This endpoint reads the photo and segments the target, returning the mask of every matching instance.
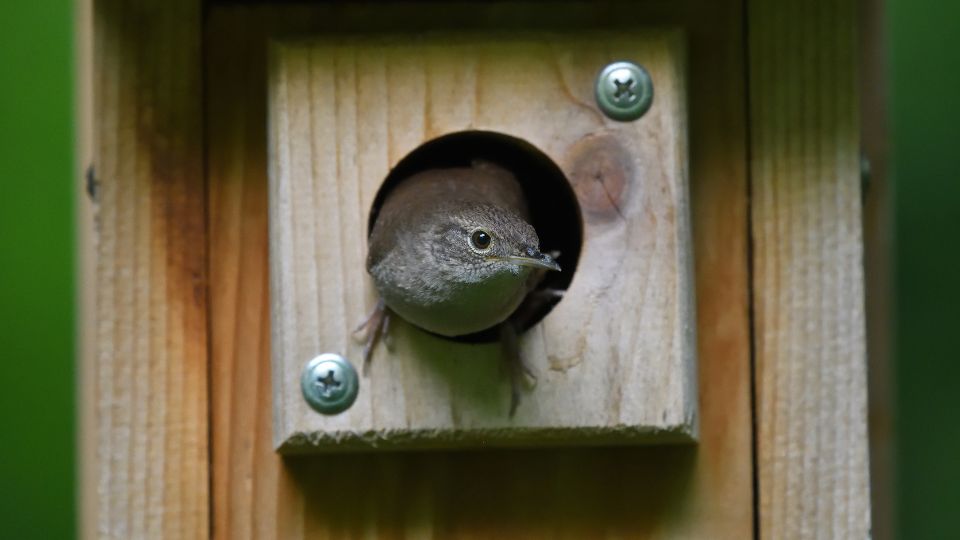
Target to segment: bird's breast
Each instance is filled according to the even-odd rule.
[[[445,336],[460,336],[485,330],[502,322],[511,315],[522,301],[527,291],[527,271],[516,274],[505,272],[481,281],[437,288],[426,286],[413,280],[407,283],[392,281],[377,284],[386,305],[404,319],[428,331]]]

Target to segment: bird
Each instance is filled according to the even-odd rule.
[[[390,319],[393,314],[422,329],[441,336],[458,337],[498,327],[504,358],[509,368],[511,383],[510,416],[516,411],[523,374],[536,379],[520,358],[518,336],[525,322],[517,309],[537,286],[546,272],[562,270],[556,260],[559,253],[542,253],[536,229],[530,224],[530,214],[522,187],[513,173],[490,160],[473,160],[469,166],[430,169],[416,173],[398,183],[383,201],[369,234],[366,267],[379,296],[374,309],[357,331],[367,330],[363,356],[365,372],[376,343],[388,332]]]

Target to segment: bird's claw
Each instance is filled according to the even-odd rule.
[[[360,335],[360,332],[370,327],[380,313],[385,307],[384,302],[382,298],[378,298],[378,299],[374,306],[364,319],[352,332],[354,338],[361,342],[365,341],[366,337],[366,334]]]
[[[538,289],[529,293],[535,295],[539,299],[550,301],[562,299],[566,291],[562,289],[550,288],[545,288],[543,289]]]
[[[374,308],[365,319],[353,332],[355,338],[364,344],[362,352],[363,362],[362,372],[366,376],[369,372],[369,368],[374,348],[382,337],[389,348],[391,348],[392,341],[386,336],[389,329],[390,314],[382,299],[379,298]],[[359,334],[365,330],[364,334]]]
[[[522,388],[531,389],[536,386],[537,377],[530,367],[524,362],[519,348],[518,333],[515,323],[509,320],[501,325],[501,341],[503,349],[503,356],[510,380],[511,394],[509,413],[510,418],[514,416],[520,401]]]
[[[520,359],[523,378],[523,381],[527,389],[530,390],[536,387],[538,380],[537,376],[521,357]]]
[[[389,312],[385,312],[382,324],[380,335],[383,342],[387,349],[392,352],[394,348],[394,343],[393,334],[390,333],[390,325],[392,319]]]

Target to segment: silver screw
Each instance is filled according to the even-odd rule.
[[[650,108],[653,98],[653,87],[651,77],[645,69],[633,63],[624,61],[618,61],[608,65],[601,71],[596,80],[595,93],[597,102],[600,108],[609,118],[620,121],[630,121],[639,118]]]
[[[324,353],[310,360],[305,366],[301,376],[301,388],[304,398],[313,409],[323,414],[337,414],[349,408],[354,402],[358,393],[359,383],[356,371],[350,362],[340,355],[331,353]]]

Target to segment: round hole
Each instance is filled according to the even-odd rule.
[[[547,272],[538,289],[565,291],[571,282],[578,263],[582,241],[582,218],[573,189],[561,170],[548,156],[531,144],[521,139],[495,132],[479,131],[466,131],[446,135],[424,143],[401,160],[383,182],[373,202],[368,222],[368,234],[372,229],[381,205],[389,193],[406,178],[424,170],[461,167],[469,167],[475,159],[489,161],[512,172],[521,185],[529,206],[532,224],[537,232],[542,253],[559,252],[558,262],[562,267],[562,272]],[[549,313],[559,300],[546,301],[525,302],[517,309],[529,311],[523,330],[533,326]],[[453,338],[438,336],[460,342],[477,343],[496,341],[499,337],[497,329],[493,328],[481,332]]]

